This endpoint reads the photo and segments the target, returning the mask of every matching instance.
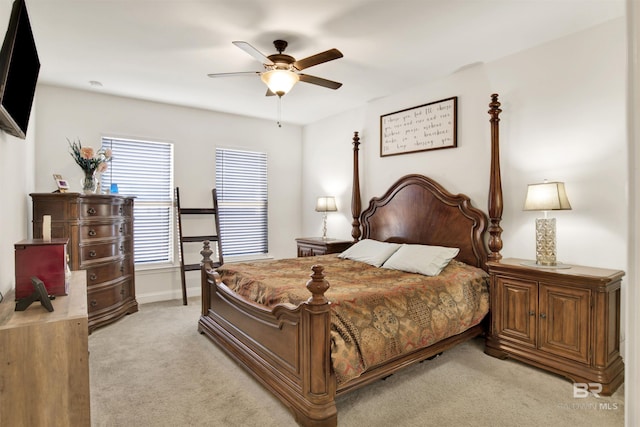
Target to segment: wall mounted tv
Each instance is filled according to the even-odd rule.
[[[8,28],[0,53],[0,128],[6,132],[22,139],[26,138],[26,134],[36,87],[40,64],[24,0],[14,0]]]

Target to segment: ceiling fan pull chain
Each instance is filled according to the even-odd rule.
[[[280,96],[278,96],[277,103],[277,121],[278,127],[282,128],[281,121],[281,101],[282,97]]]

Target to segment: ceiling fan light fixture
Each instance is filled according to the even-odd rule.
[[[299,75],[292,71],[277,69],[262,72],[261,77],[262,80],[273,93],[281,97],[290,91],[295,84],[300,80]]]

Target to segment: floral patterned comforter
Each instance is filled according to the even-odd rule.
[[[368,369],[398,356],[458,334],[479,323],[489,311],[488,276],[483,270],[453,260],[438,276],[432,277],[375,267],[361,262],[342,259],[333,254],[328,255],[268,261],[226,264],[218,268],[223,282],[231,289],[249,300],[271,307],[284,302],[297,305],[307,300],[311,295],[305,286],[315,264],[323,264],[325,277],[332,287],[324,294],[331,302],[332,313],[331,338],[331,357],[338,384],[356,378]]]

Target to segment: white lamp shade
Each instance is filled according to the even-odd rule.
[[[299,76],[295,72],[284,70],[276,69],[264,72],[260,75],[262,80],[275,95],[282,96],[289,92],[292,88],[299,80]]]
[[[543,182],[545,183],[531,184],[528,185],[527,193],[524,206],[524,210],[538,210],[542,211],[553,210],[570,210],[571,206],[568,200],[564,184],[563,182]]]
[[[334,196],[321,196],[323,197],[318,197],[316,206],[315,210],[318,212],[332,212],[337,211],[335,200]]]

